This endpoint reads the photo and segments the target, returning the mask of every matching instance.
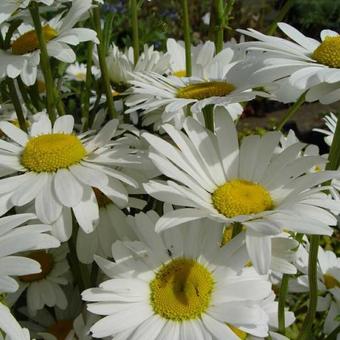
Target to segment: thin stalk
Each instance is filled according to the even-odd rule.
[[[72,235],[68,242],[69,249],[68,260],[75,280],[78,285],[80,290],[82,291],[86,289],[91,287],[91,282],[90,275],[88,271],[87,266],[81,263],[78,259],[76,249],[76,243],[79,227],[74,217],[73,218],[73,230]]]
[[[101,72],[103,84],[104,86],[107,102],[108,109],[109,113],[112,118],[117,118],[118,115],[115,109],[114,104],[111,87],[106,60],[106,53],[104,47],[101,27],[100,22],[100,10],[98,6],[93,9],[93,15],[95,26],[100,43],[97,47],[98,54]]]
[[[218,53],[223,49],[224,35],[225,21],[224,4],[224,0],[214,0],[215,16],[216,23],[215,36],[215,43],[216,53]]]
[[[37,2],[32,2],[30,6],[30,11],[39,43],[40,53],[40,63],[41,67],[44,77],[46,85],[47,107],[47,112],[52,123],[55,121],[56,117],[55,107],[56,103],[56,92],[52,75],[51,67],[50,66],[49,59],[46,42],[44,36],[40,19],[39,8]]]
[[[27,89],[22,81],[20,77],[18,77],[17,80],[18,87],[20,91],[22,98],[26,106],[29,110],[29,111],[33,113],[33,114],[36,113],[36,110],[32,104],[29,97]]]
[[[302,328],[299,335],[296,339],[302,340],[306,340],[310,339],[311,332],[313,323],[315,318],[317,305],[318,296],[317,277],[317,263],[319,242],[320,236],[318,235],[310,235],[310,244],[309,257],[308,270],[309,292],[309,304],[307,313],[303,323]]]
[[[137,0],[130,0],[131,23],[132,29],[132,42],[134,54],[134,64],[136,65],[138,61],[139,57],[139,37],[138,16],[138,7]]]
[[[91,41],[88,45],[87,54],[87,62],[86,77],[85,86],[84,103],[82,112],[83,114],[84,121],[83,125],[83,129],[85,132],[88,128],[89,124],[89,118],[90,98],[91,93],[92,75],[92,61],[93,49],[94,45]]]
[[[7,83],[9,90],[10,97],[15,109],[20,128],[27,133],[27,129],[26,122],[22,108],[20,101],[14,82],[14,80],[10,78],[7,78]]]
[[[278,328],[279,332],[283,335],[285,335],[285,304],[288,291],[289,275],[287,274],[283,274],[279,293],[278,308]]]
[[[277,28],[277,23],[282,21],[285,17],[290,9],[293,5],[295,1],[296,0],[287,0],[278,13],[274,20],[269,27],[266,33],[268,35],[273,35],[275,32]]]
[[[277,130],[280,131],[284,126],[293,116],[295,114],[305,101],[305,97],[306,93],[305,91],[298,99],[289,109],[287,113],[280,122],[277,127]]]
[[[309,289],[309,304],[307,313],[299,335],[297,339],[305,340],[309,339],[310,334],[315,317],[316,313],[317,303],[318,298],[317,275],[317,259],[320,236],[318,235],[313,235],[310,237],[310,241],[309,262],[308,267]],[[326,170],[338,170],[340,163],[340,119],[338,119],[329,155],[329,161],[326,166]]]
[[[234,224],[233,222],[232,231],[232,238],[234,238],[239,234],[241,233],[243,228],[241,223],[237,222],[235,222]]]
[[[203,108],[203,112],[205,123],[205,127],[214,133],[214,114],[213,116],[214,107],[213,105],[209,105]]]
[[[182,15],[183,27],[185,46],[186,67],[186,76],[189,77],[192,75],[192,71],[191,50],[191,31],[189,17],[188,0],[181,0],[182,8]]]

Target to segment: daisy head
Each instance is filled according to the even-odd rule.
[[[28,311],[34,315],[37,311],[41,309],[46,305],[50,307],[56,306],[62,309],[67,308],[67,301],[66,296],[61,287],[68,284],[70,279],[67,274],[69,272],[69,268],[66,257],[68,250],[67,246],[65,243],[57,249],[47,251],[43,250],[35,251],[28,253],[27,257],[39,263],[41,268],[39,273],[27,275],[22,275],[17,278],[20,286],[19,295],[26,291],[26,298]]]
[[[86,80],[87,72],[87,68],[86,64],[81,64],[77,62],[76,63],[69,65],[66,70],[66,78],[77,82],[85,82]],[[100,71],[96,66],[92,66],[91,68],[91,72],[94,77],[94,78],[98,79],[100,75]]]
[[[334,113],[330,113],[330,114],[325,116],[323,119],[327,128],[327,130],[325,129],[313,129],[313,131],[316,131],[321,133],[326,136],[325,137],[324,140],[327,145],[331,146],[331,144],[332,144],[335,132],[337,123],[337,117]]]
[[[112,253],[115,263],[96,256],[99,266],[110,279],[100,284],[98,288],[89,289],[82,293],[83,299],[89,302],[88,309],[92,313],[105,316],[91,328],[94,337],[116,336],[128,339],[150,339],[162,338],[171,335],[171,339],[200,339],[213,338],[239,339],[237,334],[261,336],[266,336],[268,329],[268,317],[258,303],[271,294],[271,284],[263,277],[250,268],[242,269],[240,264],[239,243],[238,238],[224,247],[220,247],[222,231],[221,227],[209,228],[213,222],[207,221],[198,222],[194,225],[188,224],[181,230],[173,230],[165,232],[162,237],[153,231],[158,217],[154,212],[136,214],[133,229],[143,242],[119,241],[112,246]]]
[[[74,120],[72,116],[66,115],[57,119],[53,126],[47,116],[42,116],[40,120],[32,124],[29,135],[8,122],[0,122],[0,129],[12,141],[8,142],[3,141],[0,145],[3,171],[2,176],[8,176],[0,180],[1,204],[0,212],[4,213],[14,206],[22,206],[33,201],[36,213],[43,222],[54,223],[62,216],[65,209],[72,209],[79,224],[85,232],[92,232],[99,218],[99,212],[98,205],[93,188],[98,188],[116,204],[121,208],[126,206],[128,199],[128,193],[123,183],[137,187],[138,183],[130,177],[124,174],[118,167],[123,168],[127,165],[139,162],[134,150],[130,150],[126,145],[109,144],[116,131],[118,124],[118,120],[109,121],[97,134],[93,131],[78,135],[73,133]],[[66,239],[70,236],[69,232]]]
[[[249,51],[264,52],[259,58],[263,59],[264,65],[251,76],[259,81],[270,81],[287,78],[292,86],[303,92],[306,91],[306,101],[313,101],[318,100],[323,104],[329,104],[340,99],[339,83],[340,81],[340,35],[336,32],[327,29],[320,32],[321,41],[316,40],[306,36],[293,27],[285,23],[278,23],[279,27],[291,40],[265,35],[253,29],[243,30],[238,31],[259,41],[254,42],[247,42],[240,45],[246,46]]]
[[[256,269],[261,273],[266,273],[269,269],[271,254],[270,235],[278,235],[285,228],[295,232],[332,235],[332,230],[328,225],[337,225],[337,220],[328,210],[339,209],[338,205],[325,193],[319,184],[338,176],[338,172],[320,171],[314,174],[308,171],[315,165],[323,164],[326,160],[319,156],[298,156],[304,147],[303,143],[295,143],[279,154],[274,153],[282,135],[278,132],[269,132],[262,137],[255,135],[245,137],[239,146],[237,131],[231,118],[222,110],[218,110],[215,115],[215,134],[213,134],[189,116],[186,120],[184,126],[185,133],[178,131],[169,125],[163,125],[164,129],[177,147],[156,136],[147,133],[143,135],[151,145],[149,156],[162,173],[170,179],[166,182],[162,181],[151,181],[143,186],[148,193],[159,200],[184,207],[166,214],[155,224],[158,232],[189,221],[207,217],[228,224],[241,223],[246,229],[246,242],[249,255]]]
[[[0,218],[0,294],[5,293],[12,293],[18,290],[19,286],[13,276],[28,275],[38,275],[41,271],[41,264],[33,258],[24,255],[25,252],[32,251],[36,251],[40,249],[55,248],[60,246],[60,242],[55,238],[49,234],[51,227],[47,225],[39,224],[35,224],[32,220],[36,219],[36,214],[17,214],[12,216],[8,216]]]
[[[86,14],[92,6],[92,0],[75,0],[66,15],[62,14],[56,16],[42,26],[42,30],[47,46],[48,55],[63,62],[72,63],[76,61],[76,55],[70,46],[75,46],[84,41],[91,41],[98,42],[95,31],[85,28],[74,28],[78,21],[83,20]],[[0,75],[15,78],[20,75],[24,83],[28,86],[32,85],[36,82],[38,66],[40,58],[40,53],[38,37],[34,28],[31,25],[23,24],[18,28],[18,33],[14,35],[9,48],[5,50],[0,50],[0,58],[1,64],[0,71]]]

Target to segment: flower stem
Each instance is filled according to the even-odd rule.
[[[23,112],[22,108],[17,91],[14,82],[14,80],[10,78],[7,78],[7,83],[9,90],[10,97],[15,109],[20,128],[27,133],[27,129],[26,122]]]
[[[280,122],[277,127],[277,130],[280,131],[284,126],[293,116],[295,114],[305,101],[305,97],[306,93],[305,91],[298,99],[289,109],[287,113]]]
[[[69,249],[70,251],[68,255],[68,259],[75,282],[78,284],[80,290],[82,291],[86,289],[91,287],[91,281],[89,272],[87,266],[81,263],[78,259],[76,248],[76,244],[77,236],[79,229],[79,227],[74,216],[73,217],[73,230],[72,235],[68,242]]]
[[[114,104],[111,87],[106,60],[106,52],[104,48],[102,32],[100,21],[100,10],[98,6],[93,9],[93,16],[96,30],[100,43],[97,47],[98,54],[103,83],[105,91],[107,102],[108,109],[109,113],[112,118],[117,118],[117,113],[115,109]]]
[[[185,47],[186,67],[186,76],[189,77],[192,75],[192,71],[191,52],[191,30],[190,26],[189,17],[188,0],[183,0],[181,1],[182,7],[182,13],[183,27],[184,35]]]
[[[336,127],[332,143],[330,150],[328,159],[329,161],[326,166],[327,171],[328,170],[336,170],[339,168],[340,164],[340,120],[338,117]]]
[[[277,23],[282,21],[285,17],[290,9],[293,5],[295,1],[296,0],[287,0],[283,6],[281,8],[274,20],[269,27],[266,33],[268,35],[273,35],[275,32],[277,28]]]
[[[137,0],[130,0],[131,23],[132,27],[132,42],[134,54],[134,64],[136,65],[138,61],[139,57],[139,36],[138,17],[138,7]]]
[[[216,54],[220,52],[223,48],[224,36],[225,21],[224,4],[224,0],[214,0],[215,16],[216,20],[215,37],[215,42]]]
[[[306,340],[310,339],[310,335],[313,323],[315,318],[317,305],[318,296],[317,277],[317,263],[319,242],[320,235],[311,235],[310,239],[309,260],[308,267],[309,293],[309,304],[307,313],[303,323],[302,328],[299,335],[296,339],[302,340]]]
[[[83,109],[82,111],[84,120],[83,125],[83,131],[87,130],[89,126],[89,121],[90,99],[91,90],[92,78],[92,61],[93,49],[94,45],[92,41],[88,43],[87,56],[87,61],[86,76],[85,87],[84,102]]]
[[[46,85],[47,110],[47,112],[52,123],[56,120],[56,114],[55,110],[56,104],[56,90],[55,88],[47,50],[47,45],[44,36],[40,19],[39,8],[37,2],[32,2],[30,6],[30,11],[39,43],[40,53],[40,63],[41,67],[44,77]]]
[[[289,275],[284,273],[281,282],[281,284],[279,293],[278,308],[278,328],[279,332],[283,335],[285,335],[285,305],[288,289]]]
[[[203,114],[205,122],[205,127],[214,133],[214,105],[209,105],[203,108]]]

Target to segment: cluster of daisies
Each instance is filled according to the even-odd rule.
[[[319,101],[325,105],[340,100],[340,34],[329,30],[321,31],[321,41],[307,37],[286,23],[278,24],[286,39],[265,35],[252,29],[238,31],[251,39],[227,42],[219,53],[211,40],[191,47],[191,73],[186,68],[186,51],[183,42],[168,38],[164,53],[146,45],[136,62],[133,48],[122,50],[111,41],[104,44],[101,26],[93,23],[102,1],[82,0],[1,0],[0,9],[0,339],[89,340],[93,338],[123,340],[184,340],[291,339],[289,331],[300,326],[306,312],[310,287],[309,273],[310,235],[321,235],[328,245],[336,233],[340,211],[340,171],[329,166],[328,155],[320,155],[318,147],[300,142],[292,131],[286,135],[277,130],[239,138],[237,124],[248,101],[261,97],[284,103]],[[321,336],[336,336],[340,325],[340,260],[330,248],[319,246],[317,262],[317,312],[322,321]],[[330,148],[339,137],[336,114],[325,116],[326,129],[320,130]],[[89,49],[87,65],[76,61],[77,45]],[[75,113],[60,107],[70,98],[76,99]],[[277,301],[284,282],[288,283],[287,301]],[[59,108],[55,116],[50,114],[51,105]],[[48,63],[59,69],[48,74]],[[110,91],[101,90],[108,79]],[[54,101],[50,101],[52,79]]]

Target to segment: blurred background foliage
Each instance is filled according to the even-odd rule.
[[[238,40],[238,35],[235,31],[236,28],[244,28],[251,27],[266,33],[284,5],[288,2],[289,9],[284,20],[302,31],[307,35],[317,38],[322,29],[327,28],[340,31],[340,1],[336,0],[236,0],[226,33],[228,39],[234,37]],[[183,39],[182,32],[180,0],[141,0],[140,23],[140,44],[154,44],[156,48],[164,49],[167,37],[173,37],[177,39]],[[103,11],[113,14],[114,19],[113,24],[114,29],[113,40],[119,47],[131,46],[131,39],[129,21],[128,0],[105,0]],[[206,20],[211,10],[211,0],[189,0],[190,18],[193,35],[193,42],[204,41],[212,37],[213,32]]]

